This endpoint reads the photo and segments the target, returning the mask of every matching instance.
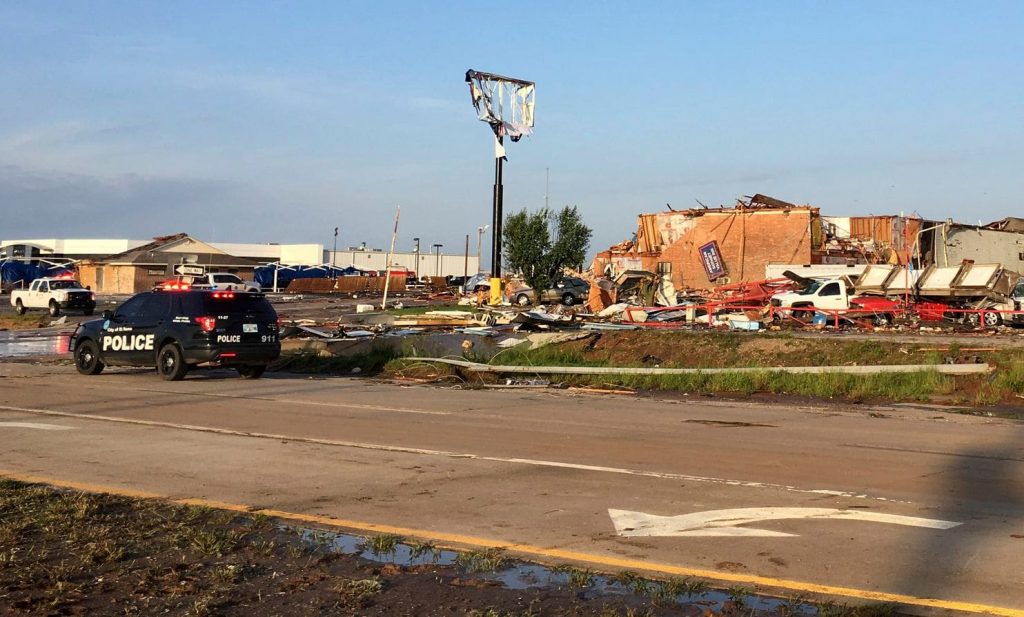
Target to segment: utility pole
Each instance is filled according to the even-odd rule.
[[[389,290],[391,274],[391,264],[393,257],[399,224],[400,212],[400,206],[397,206],[392,238],[389,251],[386,258],[385,282],[381,310],[386,310],[387,306],[386,304]]]
[[[465,247],[464,270],[464,278],[463,276],[464,284],[468,280],[468,267],[469,245],[469,234],[466,234],[465,239]]]

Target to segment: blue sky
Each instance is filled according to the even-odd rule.
[[[468,67],[537,81],[536,134],[508,147],[506,209],[542,207],[549,167],[551,205],[577,204],[595,232],[594,249],[630,236],[637,214],[672,206],[717,205],[757,192],[822,207],[827,214],[910,213],[975,222],[1022,214],[1017,204],[1024,189],[1024,2],[517,2],[485,21],[486,4],[462,2],[6,2],[0,4],[0,237],[144,237],[181,231],[214,241],[330,242],[333,226],[341,226],[340,244],[387,246],[395,204],[403,205],[399,248],[410,247],[414,235],[458,253],[466,234],[489,222],[493,153],[489,128],[475,119],[463,76]]]

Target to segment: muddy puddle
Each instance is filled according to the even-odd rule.
[[[374,543],[368,538],[349,534],[302,528],[290,528],[299,532],[302,540],[325,550],[358,557],[370,562],[408,567],[433,566],[454,568],[461,578],[494,583],[511,590],[540,589],[572,589],[583,598],[629,597],[656,602],[661,606],[696,607],[719,613],[741,601],[745,615],[790,615],[812,617],[820,614],[815,605],[797,600],[788,600],[751,593],[747,590],[738,588],[728,591],[713,589],[694,579],[677,579],[673,581],[661,581],[643,578],[633,572],[624,572],[616,576],[600,575],[581,567],[565,566],[553,567],[510,559],[498,552],[485,553],[499,556],[493,571],[479,571],[473,565],[473,554],[396,541],[374,549]]]
[[[10,358],[67,354],[69,349],[70,332],[25,333],[9,332],[0,332],[0,358]]]

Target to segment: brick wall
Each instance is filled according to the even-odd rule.
[[[748,210],[741,214],[738,210],[712,211],[695,216],[682,213],[660,213],[658,219],[677,218],[684,219],[671,225],[678,233],[675,241],[669,244],[660,252],[636,253],[612,253],[607,251],[597,254],[593,265],[596,274],[601,275],[606,264],[611,263],[617,273],[641,264],[643,269],[657,272],[659,262],[670,262],[672,281],[677,288],[707,289],[723,283],[765,279],[765,266],[770,263],[812,264],[811,222],[818,212],[813,209],[799,208],[787,210]],[[726,280],[709,281],[704,270],[698,247],[712,240],[717,241],[727,271]],[[665,228],[672,221],[658,220],[659,228]]]
[[[715,285],[706,276],[698,248],[711,240],[717,241],[730,282],[735,282],[764,279],[767,263],[811,263],[811,213],[807,210],[772,210],[722,213],[711,213],[696,218],[694,226],[674,243],[668,246],[655,261],[671,263],[673,283],[678,287],[709,288]]]

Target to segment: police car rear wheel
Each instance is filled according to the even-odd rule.
[[[86,375],[97,375],[104,369],[104,365],[99,358],[99,351],[96,343],[90,340],[85,340],[76,347],[74,356],[76,367],[79,373]]]
[[[266,369],[266,365],[258,365],[254,366],[240,366],[236,368],[243,379],[257,379],[262,376]]]
[[[15,310],[18,315],[22,315],[25,314],[26,310],[21,299],[20,298],[16,300]]]
[[[183,355],[177,344],[173,343],[162,346],[157,355],[157,369],[162,378],[169,381],[175,381],[183,379],[189,369],[184,360]]]

